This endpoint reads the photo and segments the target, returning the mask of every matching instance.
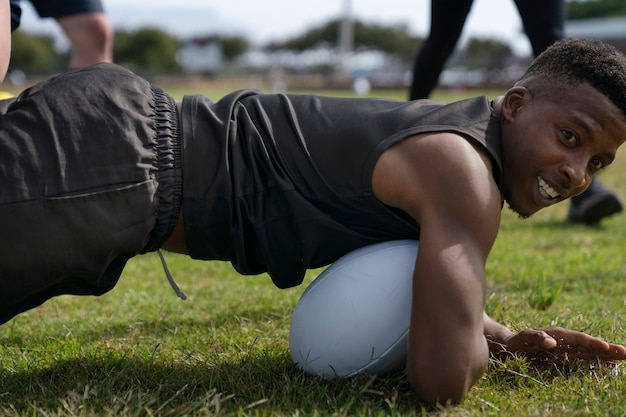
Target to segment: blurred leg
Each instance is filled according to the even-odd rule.
[[[516,5],[524,26],[524,30],[528,37],[532,47],[534,56],[538,55],[549,46],[556,41],[564,38],[565,4],[565,0],[542,0],[544,1],[515,0]]]
[[[472,4],[472,0],[431,0],[431,24],[429,36],[424,42],[416,58],[413,71],[413,79],[409,94],[411,100],[423,98],[427,98],[435,87],[439,77],[448,58],[455,47]]]
[[[108,19],[104,13],[96,12],[98,13],[84,13],[71,15],[57,18],[58,22],[70,41],[72,46],[72,56],[69,65],[70,70],[102,62],[112,62],[113,58],[112,54],[114,30]]]
[[[591,225],[597,224],[604,218],[622,211],[623,205],[621,200],[618,195],[602,184],[599,180],[595,179],[586,191],[578,196],[572,198],[567,216],[567,220],[571,222],[580,223]]]

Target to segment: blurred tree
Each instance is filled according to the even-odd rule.
[[[380,50],[397,55],[405,62],[412,62],[415,52],[421,45],[423,39],[412,35],[409,32],[408,26],[405,24],[393,26],[384,26],[371,24],[367,25],[360,22],[355,22],[354,31],[355,47],[362,47]]]
[[[203,36],[195,37],[186,41],[186,43],[191,43],[197,45],[205,45],[213,43],[219,44],[224,58],[227,60],[231,60],[247,51],[249,47],[249,43],[244,37],[238,36],[226,36],[214,34]]]
[[[180,47],[180,42],[166,32],[156,28],[143,28],[133,32],[117,31],[115,35],[114,46],[114,62],[128,67],[140,73],[169,73],[181,71],[176,59],[176,55]]]
[[[297,51],[302,51],[322,45],[327,44],[333,45],[337,43],[339,34],[339,20],[333,20],[333,21],[318,27],[313,28],[301,35],[282,41],[272,42],[266,46],[271,50],[276,50],[285,49]]]
[[[10,65],[10,69],[23,71],[28,74],[42,74],[49,73],[61,70],[60,60],[54,49],[54,40],[51,36],[31,34],[22,30],[17,30],[12,35],[12,47]]]
[[[249,43],[244,37],[236,36],[215,36],[215,40],[221,45],[222,49],[225,59],[230,60],[242,54],[247,51],[249,47]]]
[[[354,24],[354,49],[365,48],[374,49],[397,55],[406,62],[411,62],[423,39],[410,34],[407,25],[386,26],[374,24],[366,24],[357,20]],[[282,42],[274,42],[267,45],[267,49],[274,50],[285,49],[297,51],[302,51],[322,45],[336,45],[339,38],[340,20],[331,20],[330,22],[312,29],[301,35]]]
[[[569,0],[567,6],[567,18],[571,20],[605,17],[626,16],[626,2],[623,0]]]
[[[463,57],[461,59],[461,63],[470,69],[483,68],[488,70],[505,68],[508,64],[513,54],[509,45],[494,39],[487,39],[471,38],[468,43],[464,51]]]

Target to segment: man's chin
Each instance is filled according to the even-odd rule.
[[[509,209],[515,213],[520,219],[526,219],[532,216],[533,213],[525,213],[520,210],[519,210],[512,204],[508,201],[507,200],[507,205]]]

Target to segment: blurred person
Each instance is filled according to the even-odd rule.
[[[67,68],[71,70],[103,62],[113,62],[113,43],[114,31],[112,26],[104,12],[103,6],[100,0],[29,0],[41,18],[51,17],[55,19],[70,42],[72,54]],[[11,0],[12,18],[11,26],[14,31],[20,25],[21,11],[20,0]]]
[[[12,27],[14,18],[13,18],[15,11],[12,3],[10,4],[6,0],[2,0],[0,7],[0,83],[3,81],[7,73],[10,59],[11,49],[11,32],[10,28]]]
[[[411,100],[428,98],[436,86],[440,75],[447,60],[455,48],[474,0],[431,0],[431,23],[429,35],[415,58],[412,82],[408,96]],[[535,57],[556,41],[564,38],[565,0],[514,0],[523,24],[524,30],[530,42]],[[588,189],[582,194],[571,199],[567,220],[574,223],[597,224],[604,218],[623,211],[623,204],[620,197],[601,183],[598,179],[594,179]]]

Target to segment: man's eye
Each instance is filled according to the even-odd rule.
[[[561,132],[565,140],[568,144],[574,145],[576,142],[576,138],[574,134],[570,131],[566,130],[562,130]]]
[[[601,170],[605,165],[603,161],[599,159],[595,158],[591,160],[591,164],[594,168],[596,170]]]

